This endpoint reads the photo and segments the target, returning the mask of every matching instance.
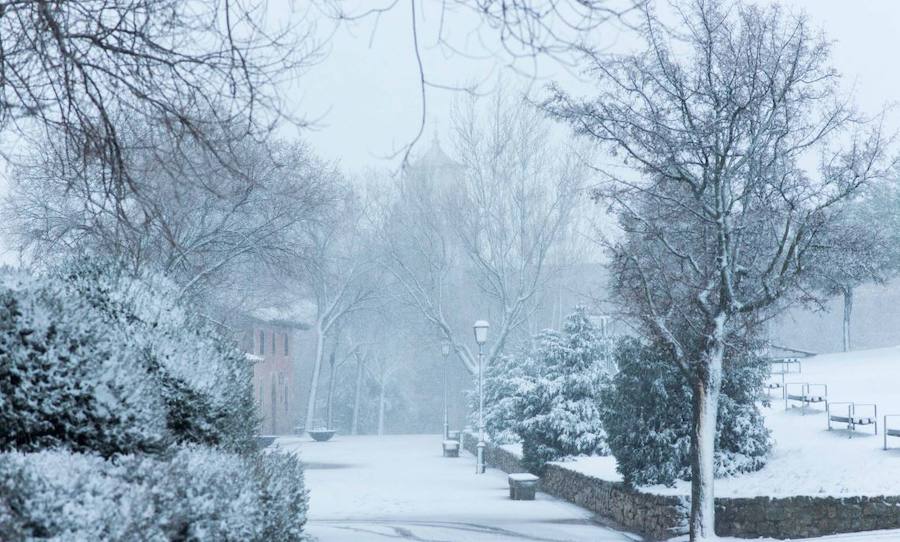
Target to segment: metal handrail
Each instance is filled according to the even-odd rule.
[[[888,422],[888,418],[900,418],[900,414],[886,414],[883,418],[883,433],[884,445],[883,449],[886,450],[888,449],[887,443],[887,439],[889,431]]]

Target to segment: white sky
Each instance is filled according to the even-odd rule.
[[[408,3],[401,1],[393,11],[382,16],[377,25],[372,18],[346,25],[333,36],[328,57],[308,72],[299,83],[302,97],[295,106],[318,121],[315,129],[302,134],[323,157],[337,160],[350,171],[372,166],[383,167],[389,164],[383,157],[400,147],[415,134],[421,112],[415,60],[411,43],[410,15]],[[783,0],[783,4],[794,10],[805,10],[815,24],[834,42],[833,63],[843,75],[848,88],[854,88],[858,103],[864,111],[873,112],[900,98],[900,73],[896,58],[900,53],[900,0]],[[486,91],[499,72],[508,80],[527,81],[504,67],[502,60],[473,61],[457,55],[446,58],[442,51],[432,48],[425,52],[425,70],[442,83],[461,85],[487,78]],[[428,89],[429,124],[419,151],[432,139],[435,129],[446,129],[448,112],[455,93],[438,89]],[[542,78],[531,87],[539,94],[545,81],[555,78],[582,91],[590,91],[561,66],[551,61],[543,61],[537,70]],[[470,12],[458,12],[450,25],[457,31],[450,36],[454,43],[463,43],[469,31],[477,26],[479,18]],[[434,42],[438,1],[425,0],[422,33],[429,44]],[[603,42],[615,50],[634,42],[627,32],[610,25],[601,29]],[[470,52],[481,48],[470,39]],[[481,29],[482,36],[490,35],[490,29]]]
[[[410,141],[418,127],[421,105],[412,38],[408,1],[401,0],[395,8],[380,17],[342,24],[332,36],[324,59],[286,89],[287,105],[297,113],[315,121],[314,127],[298,131],[322,157],[336,161],[350,174],[369,167],[384,168],[397,164],[384,158]],[[833,61],[848,86],[854,88],[858,103],[863,110],[871,113],[900,98],[900,71],[896,57],[900,56],[900,0],[782,0],[787,7],[805,10],[814,24],[822,28],[834,42]],[[421,0],[419,17],[425,68],[431,80],[455,87],[480,82],[482,91],[489,91],[499,75],[505,82],[525,86],[530,80],[507,68],[503,59],[496,56],[483,60],[470,59],[434,46],[439,16],[440,0]],[[470,11],[458,10],[443,21],[447,40],[471,53],[491,56],[488,50],[497,46],[489,41],[494,34],[489,28],[478,29],[480,19]],[[447,117],[456,92],[428,89],[428,127],[416,150],[422,152],[437,131],[444,132],[448,125]],[[524,64],[519,67],[540,76],[530,87],[537,96],[547,81],[558,78],[566,88],[590,93],[590,87],[578,82],[569,70],[550,60],[542,60],[536,70]],[[627,32],[611,24],[600,28],[597,40],[615,51],[635,42]],[[0,238],[0,262],[12,263],[12,254],[2,248],[9,245]],[[900,129],[900,110],[889,115],[889,128]],[[386,0],[356,0],[363,6],[384,5]],[[274,17],[289,4],[271,3]],[[323,33],[333,26],[333,22],[323,20],[318,26]],[[284,137],[297,136],[297,128],[284,128]],[[5,182],[0,182],[0,192],[6,193]],[[479,36],[488,42],[478,42]]]

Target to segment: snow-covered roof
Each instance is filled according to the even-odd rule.
[[[304,300],[285,306],[274,306],[258,308],[249,312],[248,316],[253,319],[262,322],[274,325],[306,329],[310,327],[310,322],[315,321],[316,311],[315,304],[308,300]]]

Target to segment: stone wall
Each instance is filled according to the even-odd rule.
[[[485,450],[485,463],[495,468],[507,473],[514,473],[527,472],[527,469],[522,467],[518,457],[513,453],[506,450],[501,447],[487,443]],[[463,431],[460,435],[462,440],[462,448],[475,456],[477,451],[477,436],[471,434]]]
[[[637,533],[651,540],[662,540],[685,533],[687,511],[684,498],[672,496],[659,496],[635,491],[618,482],[611,482],[573,471],[560,465],[549,464],[541,477],[540,490],[556,497],[593,511],[606,521],[620,528]],[[508,473],[526,472],[516,455],[500,447],[488,443],[485,449],[485,463]],[[463,448],[474,455],[476,451],[477,437],[463,432]]]
[[[764,497],[716,499],[716,530],[719,535],[744,537],[803,538],[850,532],[900,528],[900,496],[846,497],[842,498],[805,496],[795,496],[783,498]]]
[[[759,497],[753,498],[716,498],[716,531],[718,535],[748,538],[768,537],[783,539],[803,538],[841,533],[900,528],[900,496],[844,497],[793,496],[782,498]],[[570,470],[563,465],[549,464],[541,478],[540,489],[547,493],[590,510],[616,526],[638,533],[651,540],[659,540],[686,533],[689,505],[688,497],[654,495],[631,489],[621,483],[603,480]],[[509,473],[525,471],[515,454],[488,443],[485,452],[486,464]],[[477,438],[463,432],[463,448],[475,455]]]
[[[687,511],[686,500],[677,496],[661,496],[635,491],[618,482],[611,482],[586,475],[566,468],[560,465],[551,464],[547,466],[540,482],[541,490],[562,499],[588,509],[615,525],[640,534],[652,540],[666,539],[686,532]]]

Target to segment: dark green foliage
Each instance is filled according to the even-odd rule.
[[[606,437],[598,412],[599,391],[605,377],[601,337],[583,308],[579,308],[565,320],[563,332],[545,331],[537,337],[535,351],[533,355],[535,370],[525,377],[518,391],[520,397],[517,430],[523,445],[523,464],[532,471],[539,473],[547,462],[575,455],[607,454]]]
[[[642,344],[635,339],[625,338],[618,344],[615,353],[619,371],[602,390],[600,411],[610,449],[617,460],[619,470],[626,482],[635,485],[663,484],[671,486],[677,479],[690,479],[691,390],[685,377],[677,368],[664,348]],[[726,351],[717,425],[716,474],[722,476],[757,470],[763,467],[772,444],[756,402],[767,373],[766,361],[756,356]]]
[[[231,451],[246,452],[252,450],[255,413],[251,392],[252,369],[231,339],[225,339],[179,305],[167,282],[149,277],[137,281],[92,264],[78,264],[62,275],[31,277],[6,271],[0,285],[0,450],[34,451],[62,446],[78,452],[96,452],[106,457],[126,453],[158,453],[171,444],[190,443],[220,446]]]

